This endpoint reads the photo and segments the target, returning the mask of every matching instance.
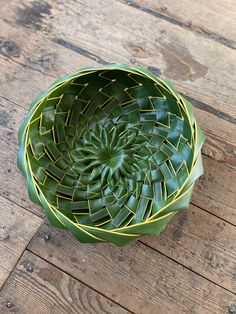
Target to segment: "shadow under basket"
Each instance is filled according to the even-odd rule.
[[[73,74],[58,80],[43,94],[34,101],[19,131],[20,150],[18,156],[18,165],[26,179],[30,199],[42,207],[52,225],[68,230],[81,242],[111,242],[121,247],[145,235],[158,235],[175,213],[188,207],[194,183],[203,172],[201,149],[205,137],[195,121],[191,104],[180,95],[170,81],[158,77],[141,67],[130,67],[118,64],[110,64],[99,67],[83,68]]]

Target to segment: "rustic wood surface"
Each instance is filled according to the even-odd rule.
[[[76,0],[60,1],[14,0],[6,1],[0,0],[0,168],[0,288],[0,313],[44,314],[55,313],[136,313],[144,314],[189,313],[221,313],[236,314],[236,75],[236,0],[182,1],[160,0]],[[144,65],[152,71],[173,80],[179,91],[192,101],[197,119],[206,136],[206,141],[203,148],[204,176],[196,183],[189,211],[177,214],[160,237],[146,237],[128,247],[120,249],[108,244],[82,245],[66,232],[50,227],[41,209],[29,201],[24,181],[16,166],[16,157],[18,149],[17,132],[28,109],[29,103],[58,77],[79,69],[83,66],[102,64],[108,62],[118,62],[134,65]]]

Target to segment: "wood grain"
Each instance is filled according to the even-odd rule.
[[[236,296],[233,294],[217,286],[155,251],[138,242],[121,249],[108,244],[81,244],[66,232],[52,228],[45,224],[43,224],[30,244],[29,249],[33,252],[54,264],[58,267],[67,272],[108,297],[136,313],[156,313],[157,309],[159,314],[166,313],[223,313],[227,312],[228,307],[236,303]],[[45,236],[51,239],[45,242]]]
[[[2,314],[6,313],[39,314],[76,314],[80,313],[87,314],[102,314],[126,314],[131,312],[124,309],[73,278],[31,253],[26,251],[21,258],[0,294],[0,311]]]
[[[42,7],[38,6],[36,2],[24,1],[24,6],[15,0],[11,1],[10,10],[7,2],[1,8],[1,16],[11,23],[15,23],[33,31],[42,32],[50,39],[71,50],[81,52],[87,55],[99,56],[99,60],[113,62],[141,64],[159,69],[163,75],[173,80],[180,91],[187,95],[205,103],[220,111],[223,117],[224,113],[235,121],[236,117],[236,108],[234,104],[236,98],[235,83],[236,51],[206,38],[199,36],[190,30],[184,29],[178,26],[131,7],[127,10],[127,6],[114,0],[110,1],[77,1],[75,5],[73,0],[67,1],[65,5],[59,1],[49,1]],[[38,12],[32,21],[28,17],[30,12]]]
[[[231,0],[225,0],[224,2],[217,0],[198,1],[190,0],[175,1],[167,0],[135,0],[131,1],[127,0],[119,0],[119,1],[131,6],[133,6],[149,13],[155,15],[165,18],[172,23],[180,25],[184,28],[189,29],[200,35],[210,39],[215,40],[223,44],[236,49],[236,26],[235,22],[236,18],[235,2]]]
[[[0,197],[0,261],[0,289],[11,272],[29,242],[41,223],[42,219],[32,214],[26,210],[18,206],[13,203],[8,201],[1,196]]]
[[[168,0],[149,1],[143,0],[67,1],[53,0],[39,1],[26,0],[1,2],[0,21],[1,28],[0,43],[0,144],[1,148],[0,161],[0,195],[1,217],[0,230],[0,283],[3,287],[0,297],[0,313],[42,314],[47,313],[89,313],[156,313],[160,314],[173,313],[236,313],[236,270],[235,266],[236,244],[235,239],[236,209],[236,93],[235,13],[233,1],[227,0],[223,3],[214,0],[196,2],[184,0],[178,3]],[[194,204],[204,209],[191,205],[190,210],[177,215],[160,237],[147,237],[129,247],[120,249],[108,244],[82,245],[66,232],[52,228],[45,223],[41,226],[18,263],[19,259],[28,243],[42,222],[43,211],[29,202],[23,178],[15,167],[16,155],[18,150],[17,131],[27,111],[29,102],[50,85],[56,77],[73,72],[82,66],[103,64],[107,62],[119,62],[135,65],[144,65],[154,72],[172,79],[179,91],[193,99],[195,115],[206,136],[206,142],[203,148],[205,175],[196,184],[192,199]]]
[[[208,279],[229,290],[236,294],[236,266],[235,262],[236,258],[236,228],[230,224],[226,223],[207,213],[195,206],[191,205],[189,210],[177,214],[168,225],[165,231],[158,237],[146,237],[140,240],[144,243],[155,249]]]

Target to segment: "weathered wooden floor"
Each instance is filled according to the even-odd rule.
[[[236,4],[235,0],[182,1],[160,0],[73,0],[63,1],[59,0],[35,1],[0,0],[0,200],[0,313],[46,314],[89,313],[138,313],[142,314],[191,313],[221,313],[236,314]],[[177,215],[160,237],[146,237],[130,246],[120,249],[108,244],[82,245],[66,232],[50,227],[45,219],[41,209],[29,202],[23,178],[16,167],[16,157],[18,149],[17,131],[27,111],[29,103],[58,77],[74,71],[83,66],[100,64],[107,62],[143,65],[152,71],[173,80],[179,91],[193,102],[196,116],[206,135],[206,141],[203,149],[205,174],[196,184],[190,209]]]

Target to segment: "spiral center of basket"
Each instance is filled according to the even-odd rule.
[[[98,154],[98,160],[100,160],[102,164],[103,163],[104,163],[109,167],[114,169],[119,167],[123,163],[124,159],[124,154],[123,152],[118,150],[119,149],[114,149],[108,146],[101,149],[101,150]]]
[[[129,129],[127,123],[122,122],[119,124],[114,122],[113,119],[106,119],[106,122],[100,121],[94,124],[84,132],[80,138],[75,143],[75,148],[72,152],[71,155],[74,161],[79,167],[79,173],[85,173],[92,174],[88,182],[94,182],[94,181],[98,175],[102,175],[104,179],[108,176],[115,179],[117,185],[120,177],[132,177],[131,175],[134,171],[134,165],[137,164],[133,155],[137,152],[137,147],[135,147],[135,140],[136,142],[138,132],[131,127]]]

